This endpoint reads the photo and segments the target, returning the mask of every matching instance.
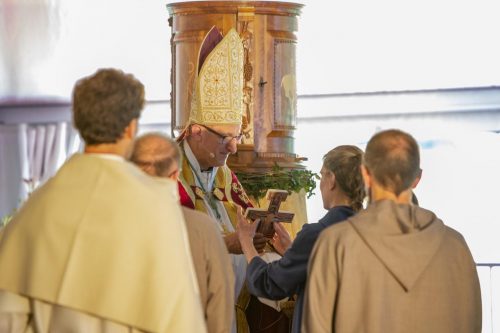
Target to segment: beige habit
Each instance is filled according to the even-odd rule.
[[[178,203],[177,187],[174,182],[150,177],[130,163],[107,156],[87,154],[77,154],[64,164],[56,175],[34,193],[2,232],[0,237],[0,290],[4,291],[0,296],[0,311],[4,320],[16,312],[13,308],[19,305],[21,314],[29,302],[31,318],[42,318],[46,321],[42,325],[34,320],[23,324],[36,332],[130,332],[134,329],[149,332],[206,332],[183,216]],[[77,325],[84,316],[76,315],[70,330],[67,326],[67,321],[74,313],[87,314],[91,322],[101,321],[91,330],[85,324]],[[126,330],[114,331],[105,329],[114,322]],[[48,303],[49,307],[31,306]],[[24,300],[13,296],[22,295]]]
[[[209,217],[205,214],[188,208],[182,207],[182,209],[186,223],[189,240],[200,291],[200,295],[208,330],[209,333],[225,333],[230,332],[234,313],[234,273],[232,268],[231,261],[224,242],[216,225],[217,222]]]
[[[371,203],[368,208],[345,222],[332,226],[323,231],[314,248],[310,263],[302,325],[302,331],[309,333],[335,332],[350,333],[388,333],[392,332],[417,333],[481,333],[481,303],[479,282],[474,262],[464,238],[456,231],[448,227],[430,211],[411,205],[397,204],[388,200]]]

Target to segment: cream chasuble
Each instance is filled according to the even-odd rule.
[[[65,163],[55,176],[34,192],[9,224],[2,230],[0,238],[0,289],[33,299],[75,310],[148,332],[206,332],[184,221],[178,202],[178,193],[174,181],[149,177],[131,163],[101,157],[89,154],[76,154]]]

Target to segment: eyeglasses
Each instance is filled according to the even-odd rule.
[[[235,136],[231,136],[222,134],[209,127],[199,124],[195,124],[202,127],[219,137],[221,139],[220,143],[223,145],[226,145],[235,143],[239,144],[241,141],[243,135],[241,132],[239,135]]]

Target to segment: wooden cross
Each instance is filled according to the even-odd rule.
[[[249,208],[246,210],[245,217],[252,220],[260,219],[260,223],[258,227],[257,232],[263,233],[266,238],[272,238],[274,235],[274,222],[280,222],[291,223],[295,214],[287,211],[279,211],[279,208],[282,202],[286,200],[288,193],[286,190],[269,189],[266,194],[266,198],[269,202],[268,209],[256,208]]]

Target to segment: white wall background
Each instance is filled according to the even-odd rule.
[[[455,87],[499,85],[500,81],[500,44],[498,40],[500,3],[496,0],[432,0],[410,1],[386,0],[343,0],[321,1],[307,0],[299,21],[298,68],[298,93],[303,94],[407,90]],[[170,29],[167,22],[166,1],[114,0],[103,1],[93,0],[0,0],[0,98],[12,97],[57,96],[67,100],[75,80],[94,71],[99,67],[114,66],[133,73],[146,84],[149,100],[168,99],[170,91],[169,75],[170,65]]]

